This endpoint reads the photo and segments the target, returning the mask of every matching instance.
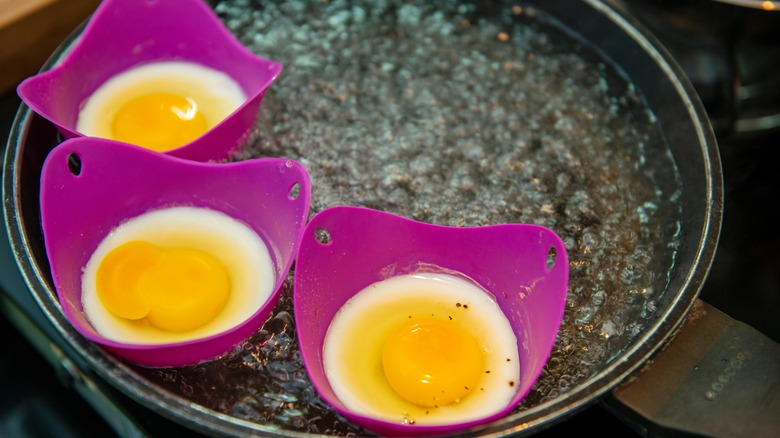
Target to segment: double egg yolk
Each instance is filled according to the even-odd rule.
[[[194,249],[164,249],[143,241],[131,241],[115,248],[101,262],[96,275],[97,294],[106,309],[117,317],[132,320],[146,319],[153,326],[169,332],[185,332],[201,327],[212,320],[223,308],[230,294],[230,283],[227,270],[221,262],[206,252]]]
[[[274,291],[277,277],[273,260],[262,238],[248,225],[219,211],[191,206],[174,206],[150,211],[126,220],[110,231],[95,249],[84,267],[81,298],[84,314],[95,331],[107,339],[123,343],[155,345],[206,338],[229,330],[246,321],[262,307]]]

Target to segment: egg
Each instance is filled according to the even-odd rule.
[[[454,275],[437,273],[418,273],[393,277],[370,285],[348,300],[338,311],[328,327],[323,346],[323,367],[329,383],[336,396],[349,410],[359,414],[398,424],[441,425],[461,423],[486,417],[506,408],[516,394],[519,380],[519,357],[517,340],[510,323],[490,293],[471,281]]]
[[[272,259],[264,242],[249,226],[221,212],[201,207],[178,206],[151,211],[127,220],[111,231],[100,243],[87,262],[82,279],[82,303],[86,317],[100,335],[116,342],[151,345],[199,339],[226,331],[248,319],[259,309],[273,292],[276,281]]]
[[[223,120],[243,104],[247,99],[239,84],[225,73],[196,63],[180,61],[167,61],[150,63],[126,70],[110,78],[89,96],[79,111],[76,128],[83,135],[116,140],[163,152],[180,147],[198,138]]]

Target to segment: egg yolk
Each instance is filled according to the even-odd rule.
[[[113,116],[112,127],[112,135],[115,140],[133,144],[157,151],[163,152],[179,147],[192,141],[206,132],[208,128],[207,120],[199,110],[196,102],[190,98],[167,93],[153,93],[138,97],[128,102],[119,108]]]
[[[472,335],[449,321],[430,320],[407,324],[390,335],[383,348],[382,362],[385,375],[390,385],[397,394],[406,400],[417,405],[435,407],[457,402],[468,394],[478,383],[483,373],[484,361],[480,346]]]
[[[116,316],[130,320],[147,319],[150,324],[160,329],[173,332],[189,331],[204,325],[213,319],[225,305],[230,292],[228,273],[222,263],[213,256],[203,251],[192,249],[163,249],[145,241],[131,241],[115,248],[101,261],[96,274],[97,294],[104,306]]]

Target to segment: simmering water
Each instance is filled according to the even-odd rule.
[[[517,222],[545,225],[563,237],[569,254],[571,276],[564,323],[544,374],[517,411],[554,399],[597,373],[631,342],[653,316],[674,260],[680,216],[679,185],[675,166],[654,119],[633,87],[592,51],[554,28],[533,7],[511,4],[484,9],[445,1],[283,1],[223,0],[216,5],[217,13],[246,46],[259,55],[283,62],[284,71],[266,94],[259,123],[247,147],[235,158],[288,157],[301,161],[310,171],[313,187],[312,214],[332,205],[354,205],[380,209],[429,223],[464,226]],[[331,434],[365,433],[335,415],[311,387],[297,348],[292,311],[290,277],[277,310],[261,330],[225,357],[200,366],[163,370],[137,370],[156,384],[212,409],[243,419],[290,429]]]

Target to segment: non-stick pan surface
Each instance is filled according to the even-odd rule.
[[[571,283],[564,325],[546,371],[531,394],[511,416],[474,430],[472,434],[530,433],[561,419],[606,393],[644,363],[674,332],[696,297],[713,257],[720,225],[722,188],[717,148],[704,111],[686,79],[668,55],[630,19],[600,1],[557,1],[512,3],[388,2],[220,2],[215,10],[248,47],[263,56],[281,61],[286,69],[267,94],[256,132],[239,158],[283,155],[303,161],[313,176],[313,211],[341,203],[382,209],[428,222],[465,226],[504,222],[533,222],[550,227],[564,237],[571,260]],[[5,159],[3,183],[5,216],[14,252],[32,293],[51,322],[103,378],[148,408],[198,431],[214,434],[364,433],[337,418],[315,398],[299,361],[288,293],[264,329],[215,363],[179,369],[151,370],[125,364],[79,336],[65,321],[53,292],[39,225],[38,195],[40,169],[47,152],[61,140],[52,126],[23,107],[15,121]],[[46,69],[58,61],[79,35],[78,30],[53,56]]]

